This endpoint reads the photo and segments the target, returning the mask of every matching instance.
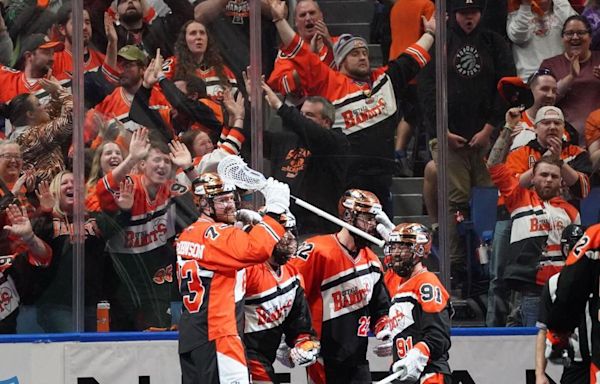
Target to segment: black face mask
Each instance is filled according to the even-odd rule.
[[[298,245],[297,239],[297,235],[293,229],[291,234],[292,238],[288,239],[281,239],[275,247],[272,254],[273,260],[276,264],[281,266],[287,263],[288,260],[296,253]]]
[[[395,260],[392,263],[394,272],[401,277],[406,278],[410,277],[413,271],[416,261],[414,258],[412,258],[405,260],[401,260],[397,264]]]
[[[273,252],[273,259],[274,263],[280,266],[282,266],[288,262],[292,255],[292,254],[280,250],[276,248]]]
[[[420,258],[415,254],[414,245],[408,244],[404,246],[411,249],[403,250],[401,244],[399,248],[397,244],[394,243],[390,244],[388,243],[384,248],[385,257],[389,257],[389,262],[388,267],[392,268],[397,275],[404,278],[408,278],[412,273],[416,264],[418,263]],[[402,257],[403,253],[408,256]]]

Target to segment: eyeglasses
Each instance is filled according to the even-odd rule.
[[[128,69],[132,68],[140,66],[138,65],[140,64],[136,61],[120,60],[119,60],[117,64],[120,67],[124,69]]]
[[[20,161],[22,160],[22,156],[17,154],[0,154],[0,158],[5,159],[10,161],[11,160]]]
[[[531,86],[532,83],[537,77],[542,76],[550,76],[554,78],[556,81],[556,77],[554,74],[550,69],[546,68],[542,68],[537,70],[531,74],[527,81],[527,85]]]
[[[574,37],[576,35],[580,37],[582,37],[590,33],[589,32],[588,30],[581,30],[579,31],[565,31],[563,32],[563,36],[570,38]]]

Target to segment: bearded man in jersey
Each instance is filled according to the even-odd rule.
[[[509,251],[504,276],[507,286],[521,294],[521,322],[523,326],[535,326],[537,318],[542,288],[551,276],[559,272],[565,262],[560,241],[563,229],[570,224],[580,224],[580,216],[576,208],[563,199],[560,195],[561,184],[573,170],[560,159],[558,153],[550,151],[534,163],[532,170],[531,188],[521,186],[515,173],[504,162],[510,147],[513,129],[520,119],[520,108],[511,108],[506,112],[505,125],[490,153],[487,164],[491,176],[505,201],[506,206],[511,216],[512,222]],[[535,118],[535,123],[555,126],[564,124],[564,117],[560,109],[547,105],[538,111]]]
[[[276,356],[287,367],[299,366],[304,367],[315,363],[320,349],[320,344],[314,337],[315,333],[312,328],[310,312],[298,270],[287,262],[297,250],[298,243],[296,239],[297,234],[295,218],[290,212],[280,216],[279,221],[287,230],[275,247],[271,256],[266,262],[252,266],[246,269],[247,276],[245,304],[245,324],[244,339],[248,356],[251,376],[254,383],[278,383],[273,367]],[[278,348],[283,335],[286,346],[279,352]],[[247,211],[253,213],[258,221],[262,218],[252,211]]]
[[[387,66],[371,70],[369,58],[368,44],[363,38],[346,34],[341,35],[333,47],[334,58],[339,71],[332,69],[320,59],[286,21],[286,12],[285,3],[278,0],[270,0],[271,14],[282,42],[282,52],[293,66],[300,80],[300,84],[308,96],[321,96],[331,101],[335,108],[335,120],[332,127],[342,127],[342,132],[347,135],[351,146],[350,163],[347,168],[353,170],[348,176],[347,187],[367,189],[377,196],[387,213],[391,215],[390,187],[395,166],[394,151],[394,136],[398,121],[397,110],[397,100],[414,77],[429,60],[428,50],[433,44],[435,33],[435,19],[423,20],[423,34],[419,40],[410,46],[395,60],[390,62]]]
[[[392,297],[392,303],[388,314],[392,336],[391,340],[376,346],[374,352],[381,357],[393,355],[392,372],[404,371],[398,379],[402,383],[420,382],[422,384],[442,384],[451,382],[451,373],[448,363],[448,352],[451,346],[450,335],[450,309],[449,294],[434,273],[428,271],[421,261],[430,254],[432,242],[430,231],[424,225],[417,223],[403,223],[392,229],[385,237],[386,241],[384,251],[387,268],[384,278],[387,287]]]
[[[322,359],[307,369],[313,383],[371,383],[369,364],[366,358],[368,334],[371,329],[379,340],[390,337],[387,314],[390,302],[389,295],[383,280],[383,268],[375,253],[370,249],[368,241],[343,228],[338,233],[311,237],[300,246],[296,255],[290,262],[302,274],[305,285],[306,294],[311,310],[313,325],[322,344],[321,354]],[[377,222],[376,215],[382,212],[381,204],[375,195],[367,190],[351,189],[345,192],[339,200],[338,209],[340,219],[370,234],[375,234]]]
[[[41,86],[40,80],[46,77],[53,64],[53,56],[54,52],[64,49],[64,44],[57,41],[52,41],[46,36],[42,34],[33,34],[28,36],[20,42],[20,49],[17,61],[14,66],[15,69],[5,66],[0,66],[0,82],[2,86],[0,89],[0,102],[6,103],[16,96],[22,93],[31,93],[36,95],[42,104],[46,104],[50,98],[50,94]],[[58,78],[59,81],[64,79]]]
[[[183,231],[176,240],[178,281],[183,300],[183,311],[179,326],[179,350],[183,384],[249,383],[250,379],[244,346],[241,337],[243,333],[243,300],[245,293],[246,267],[264,263],[272,254],[275,247],[285,233],[284,227],[276,219],[289,209],[289,186],[270,178],[264,190],[266,214],[247,232],[235,226],[238,198],[235,186],[225,183],[216,173],[204,173],[192,181],[201,217]],[[242,209],[238,214],[243,222],[252,221],[252,213]]]

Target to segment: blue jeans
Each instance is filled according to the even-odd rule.
[[[19,314],[17,318],[17,333],[21,334],[34,333],[44,333],[44,331],[38,323],[37,316],[37,307],[33,305],[19,305]]]
[[[510,291],[505,285],[504,274],[509,250],[512,220],[497,220],[495,227],[489,264],[489,269],[490,281],[488,295],[488,302],[486,320],[487,327],[501,327],[506,325],[506,319],[509,309],[508,302]]]
[[[70,306],[47,304],[40,304],[37,309],[37,319],[40,326],[48,333],[59,333],[74,332],[73,315],[72,310]],[[96,307],[85,307],[84,318],[84,330],[87,332],[96,332]]]
[[[537,295],[529,293],[524,293],[521,298],[521,307],[522,325],[525,327],[535,327],[539,315],[540,295]]]

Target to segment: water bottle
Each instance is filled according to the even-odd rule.
[[[477,250],[477,254],[480,264],[484,265],[489,263],[489,259],[491,250],[491,244],[493,237],[493,231],[483,231],[482,236],[481,242]]]
[[[477,249],[477,254],[480,264],[484,265],[488,263],[489,261],[489,247],[487,243],[482,241]]]
[[[97,304],[97,332],[110,332],[110,303],[107,301],[102,301]]]

